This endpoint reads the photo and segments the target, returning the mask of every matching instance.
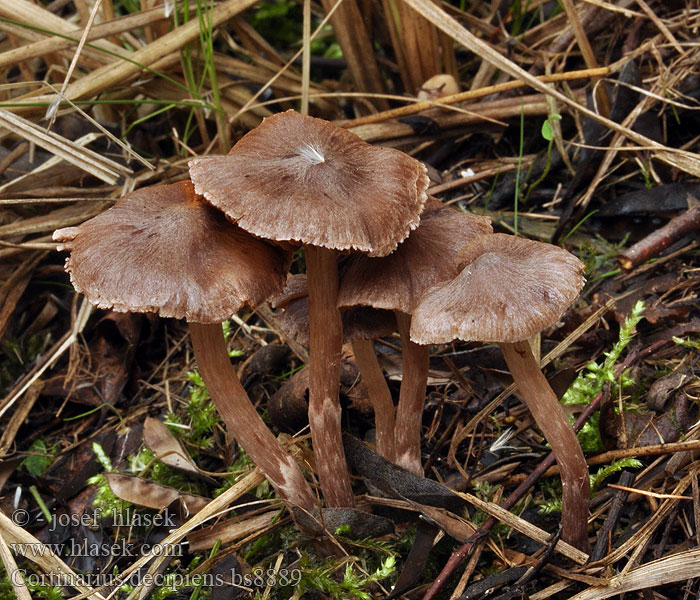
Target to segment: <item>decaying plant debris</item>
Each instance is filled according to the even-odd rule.
[[[696,2],[433,3],[421,0],[354,3],[226,0],[215,2],[56,1],[6,0],[0,3],[0,559],[0,598],[57,597],[60,580],[37,577],[63,574],[65,597],[249,597],[386,597],[389,593],[414,598],[539,598],[697,597],[700,531],[698,380],[697,218],[700,195],[698,84],[700,5]],[[491,218],[494,230],[561,245],[584,261],[587,284],[577,302],[532,345],[547,378],[575,421],[591,474],[589,555],[557,538],[561,486],[548,447],[519,398],[497,346],[460,342],[431,347],[421,434],[422,477],[397,468],[371,450],[374,422],[371,403],[348,344],[339,363],[344,448],[351,470],[356,509],[324,511],[318,537],[304,536],[304,515],[291,516],[218,419],[196,367],[184,322],[94,309],[70,287],[51,232],[83,224],[135,189],[187,180],[191,158],[223,153],[264,118],[291,108],[332,121],[376,145],[397,148],[426,164],[431,181],[426,192],[446,206]],[[233,366],[260,414],[269,412],[283,449],[302,467],[310,485],[319,490],[305,417],[308,351],[301,342],[284,337],[280,312],[266,305],[239,313],[224,325]],[[377,339],[373,347],[396,404],[403,375],[400,335]],[[439,73],[453,76],[461,91],[447,96],[426,82]],[[194,583],[199,575],[226,575],[212,588]],[[153,546],[167,550],[157,556],[141,554]],[[305,516],[318,532],[318,513]],[[297,252],[292,271],[305,270]]]

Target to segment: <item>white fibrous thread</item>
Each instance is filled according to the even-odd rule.
[[[322,153],[320,149],[308,143],[303,143],[298,149],[298,153],[303,157],[311,164],[319,164],[325,162],[325,158]]]

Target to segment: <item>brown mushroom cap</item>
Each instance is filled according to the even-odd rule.
[[[196,158],[190,161],[190,172],[196,190],[245,230],[265,239],[294,241],[337,250],[355,249],[378,257],[388,254],[418,225],[419,216],[427,197],[425,191],[429,182],[424,164],[397,150],[371,146],[352,133],[323,120],[302,115],[291,110],[266,118],[263,123],[240,139],[226,156]]]
[[[492,229],[488,218],[458,211],[442,205],[439,200],[431,198],[426,205],[419,226],[391,255],[381,258],[371,258],[359,254],[351,257],[342,279],[338,297],[338,305],[342,308],[359,305],[364,305],[391,310],[399,310],[408,314],[412,313],[426,290],[437,283],[452,279],[459,273],[465,261],[458,257],[458,251],[469,241],[478,236],[491,233]]]
[[[72,251],[65,265],[75,288],[86,295],[89,301],[101,308],[110,308],[122,312],[156,312],[163,317],[184,318],[191,322],[216,323],[225,320],[244,306],[255,306],[281,290],[284,284],[288,259],[284,251],[255,238],[227,220],[225,216],[196,195],[190,180],[177,183],[140,189],[120,199],[112,208],[80,225],[55,231],[53,239],[65,243],[59,248]]]
[[[310,336],[309,319],[308,290],[306,280],[306,275],[290,275],[283,293],[272,301],[273,307],[285,309],[278,324],[284,335],[295,340],[300,344],[308,345]],[[364,306],[341,311],[343,330],[343,342],[348,343],[358,339],[372,339],[389,335],[395,331],[397,327],[394,315],[391,311],[379,310]]]
[[[584,265],[579,259],[559,247],[504,234],[492,234],[475,239],[462,249],[459,256],[468,264],[454,280],[433,287],[427,291],[413,315],[410,337],[419,344],[445,343],[456,339],[508,343],[524,340],[555,323],[566,309],[577,297],[585,281],[582,275]]]

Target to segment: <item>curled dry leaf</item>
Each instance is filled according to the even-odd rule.
[[[143,433],[144,443],[146,447],[155,453],[160,461],[170,467],[193,474],[199,475],[199,470],[194,463],[188,453],[184,450],[179,442],[162,422],[157,419],[151,417],[147,417],[144,423]]]
[[[201,511],[211,500],[207,498],[191,494],[187,494],[172,488],[134,476],[112,473],[106,473],[106,477],[111,490],[119,499],[130,502],[136,505],[159,510],[163,510],[179,499],[188,514],[192,514]]]

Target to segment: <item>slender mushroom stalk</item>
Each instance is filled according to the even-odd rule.
[[[372,405],[375,417],[376,441],[377,452],[388,460],[394,462],[396,457],[394,436],[395,426],[395,409],[390,391],[376,355],[373,341],[369,339],[354,339],[352,343],[352,350],[364,384],[367,389],[368,397]]]
[[[394,429],[395,463],[417,474],[422,474],[420,447],[422,416],[428,372],[428,348],[411,341],[409,333],[412,313],[424,292],[431,286],[451,279],[459,273],[462,265],[459,258],[459,250],[474,237],[493,232],[488,218],[460,212],[444,206],[436,198],[430,198],[423,211],[419,227],[390,255],[382,258],[372,258],[360,255],[353,256],[343,276],[339,296],[339,305],[343,308],[362,305],[394,311],[402,342],[402,379]]]
[[[191,341],[200,373],[219,414],[227,428],[253,461],[265,475],[282,499],[289,504],[298,506],[309,511],[315,507],[316,500],[297,464],[284,450],[277,439],[261,419],[241,384],[228,356],[226,345],[220,324],[209,324],[189,323]]]
[[[309,420],[314,448],[317,458],[318,477],[321,482],[336,482],[323,488],[326,504],[330,507],[350,507],[355,505],[342,443],[341,420],[341,409],[338,399],[341,355],[342,351],[342,324],[340,312],[337,307],[338,275],[336,259],[333,251],[324,248],[307,246],[305,252],[308,284],[310,340],[309,347]]]
[[[535,421],[549,443],[561,470],[562,490],[562,505],[568,512],[566,519],[569,524],[567,528],[567,538],[575,541],[578,548],[586,548],[588,544],[586,526],[588,514],[589,477],[585,460],[575,432],[571,426],[561,405],[534,358],[528,340],[519,342],[498,344],[523,400],[530,411]]]
[[[412,317],[411,338],[420,343],[443,343],[458,339],[472,341],[495,342],[499,344],[516,383],[537,424],[545,435],[560,466],[564,494],[562,500],[562,539],[583,550],[589,547],[586,534],[589,494],[587,466],[576,436],[562,409],[533,356],[527,338],[557,322],[564,311],[576,298],[584,283],[582,275],[583,265],[576,257],[555,246],[502,234],[494,234],[475,238],[459,252],[466,265],[459,275],[451,281],[429,288]]]
[[[322,120],[287,111],[270,117],[238,141],[227,156],[198,158],[190,161],[190,173],[197,191],[241,227],[259,237],[271,240],[299,242],[304,245],[309,279],[311,324],[310,381],[310,423],[321,487],[328,507],[352,506],[354,502],[340,435],[340,406],[337,392],[340,349],[339,318],[336,312],[337,274],[332,274],[332,251],[356,250],[375,256],[384,256],[392,252],[417,224],[425,201],[428,182],[425,165],[396,150],[371,146],[352,133]],[[332,301],[330,308],[321,305]]]
[[[422,417],[426,391],[429,361],[429,350],[428,346],[417,344],[410,339],[410,330],[411,316],[399,311],[395,312],[402,343],[402,378],[395,424],[395,440],[396,464],[418,475],[423,475],[421,456],[420,451],[421,447]]]
[[[357,365],[375,415],[376,439],[377,451],[387,459],[392,460],[394,445],[394,407],[390,391],[376,356],[372,339],[391,334],[396,328],[396,322],[392,312],[373,309],[368,307],[358,307],[350,310],[341,311],[343,343],[351,343]],[[280,322],[280,327],[285,336],[307,346],[310,340],[309,327],[309,298],[307,275],[290,275],[282,295],[272,301],[273,307],[284,309],[284,314]]]
[[[220,323],[243,307],[255,306],[281,291],[289,263],[285,252],[252,236],[227,220],[225,216],[195,194],[191,181],[140,189],[119,200],[112,208],[79,226],[55,231],[54,239],[63,243],[58,250],[71,250],[65,264],[74,287],[99,307],[124,312],[155,312],[161,316],[188,320],[201,373],[222,418],[241,446],[251,457],[286,502],[310,511],[316,507],[315,498],[299,467],[283,449],[261,419],[241,385],[227,355]]]

